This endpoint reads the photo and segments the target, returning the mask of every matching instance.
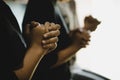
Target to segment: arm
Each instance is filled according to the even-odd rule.
[[[0,26],[1,27],[0,31],[1,35],[0,33],[1,37],[0,44],[1,44],[0,49],[0,65],[1,63],[0,68],[0,79],[9,80],[9,79],[16,80],[24,80],[24,79],[28,80],[29,77],[31,73],[26,75],[26,72],[29,72],[31,70],[32,72],[33,68],[32,67],[36,65],[32,63],[31,65],[27,66],[30,62],[27,63],[28,58],[31,59],[31,56],[29,55],[33,55],[34,56],[33,50],[34,52],[35,51],[35,54],[36,55],[36,53],[38,53],[37,55],[40,55],[39,58],[42,58],[41,54],[42,55],[44,55],[44,51],[47,51],[47,49],[43,49],[41,45],[41,44],[38,43],[41,42],[42,39],[39,37],[44,34],[39,33],[42,35],[35,36],[35,34],[37,34],[36,30],[39,30],[35,28],[31,33],[32,34],[31,37],[32,41],[31,46],[27,51],[26,53],[25,53],[24,48],[21,43],[21,41],[16,33],[12,31],[11,26],[7,27],[7,26],[4,27]],[[23,56],[23,52],[25,54],[26,54],[24,59]],[[22,61],[23,61],[23,65],[21,66]],[[28,70],[26,70],[26,67],[28,67]],[[38,45],[39,44],[39,47],[35,47]],[[0,25],[3,25],[2,22]],[[38,42],[37,39],[37,38],[39,38]],[[9,33],[13,32],[12,33],[12,34]],[[31,68],[31,69],[29,68],[30,66]],[[37,50],[36,52],[35,50]],[[26,57],[27,55],[27,59]],[[31,61],[33,60],[29,60]],[[40,51],[42,52],[39,52]],[[22,60],[23,59],[25,60]],[[35,63],[35,60],[34,61]]]
[[[90,37],[89,33],[85,32],[81,32],[81,31],[77,29],[75,30],[71,32],[70,31],[70,36],[72,40],[72,42],[69,46],[62,50],[58,52],[58,60],[56,64],[52,66],[55,67],[56,67],[68,61],[74,56],[76,52],[82,48],[83,48],[87,47],[85,46],[88,45],[89,40],[90,42]]]
[[[17,76],[20,80],[28,80],[34,69],[38,61],[44,56],[47,51],[47,49],[43,49],[41,42],[42,40],[42,36],[45,32],[45,30],[43,30],[41,26],[38,26],[38,25],[33,28],[31,32],[30,31],[29,27],[31,26],[29,25],[27,25],[27,32],[29,35],[31,42],[31,43],[27,51],[23,61],[23,64],[22,68],[19,69],[14,71]]]
[[[54,27],[57,28],[53,30],[51,29],[52,30],[48,32],[49,28],[48,30],[44,29],[49,27],[44,27],[44,25],[40,26],[37,25],[37,27],[33,28],[31,32],[29,33],[29,29],[27,33],[28,34],[30,34],[29,37],[30,38],[32,38],[31,42],[30,40],[31,43],[29,48],[28,51],[27,51],[23,61],[23,67],[15,71],[14,71],[16,75],[17,75],[20,80],[27,80],[32,78],[32,74],[33,75],[36,68],[38,64],[42,58],[48,51],[50,48],[50,50],[54,50],[56,47],[57,37],[59,34],[59,32],[57,26]],[[45,31],[48,33],[43,32]],[[55,35],[52,34],[56,33],[55,34]],[[45,39],[42,38],[44,37]],[[30,36],[31,35],[33,36]],[[44,43],[41,43],[42,42]]]
[[[41,51],[41,47],[40,49],[39,45],[33,44],[32,45],[28,50],[26,53],[26,54],[23,61],[23,67],[15,71],[14,71],[17,76],[20,80],[28,80],[30,76],[31,76],[33,71],[34,71],[35,66],[37,65],[38,61],[40,61],[45,54],[47,52]]]
[[[95,31],[97,27],[100,23],[100,21],[99,21],[95,18],[91,16],[86,16],[84,20],[84,26],[82,31],[78,31],[80,30],[78,29],[71,31],[70,36],[72,40],[72,41],[71,45],[64,49],[58,52],[58,60],[56,64],[52,66],[55,67],[56,67],[68,61],[74,56],[76,52],[82,48],[85,48],[89,41],[90,41],[90,37],[89,30],[91,32]]]

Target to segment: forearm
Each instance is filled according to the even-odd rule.
[[[71,59],[80,48],[81,47],[70,46],[69,47],[65,49],[60,51],[58,54],[58,59],[56,64],[51,67],[56,67],[61,65],[62,64],[63,64]]]
[[[36,68],[39,61],[41,60],[44,55],[44,53],[45,53],[47,52],[41,51],[41,49],[37,46],[39,45],[35,45],[30,48],[29,49],[26,54],[23,61],[23,67],[15,71],[15,73],[20,80],[29,80],[30,78],[34,72],[35,68]]]

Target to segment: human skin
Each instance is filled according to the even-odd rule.
[[[26,54],[23,60],[23,66],[20,68],[14,71],[17,76],[20,80],[28,80],[32,78],[32,76],[34,73],[38,64],[40,61],[44,56],[44,55],[49,54],[47,53],[55,49],[57,45],[58,37],[56,37],[60,34],[59,30],[60,28],[59,26],[55,24],[53,26],[53,23],[45,23],[45,25],[41,25],[37,22],[32,22],[31,24],[26,26],[27,30],[26,28],[26,32],[25,34],[29,37],[27,38],[31,39],[30,44],[26,53],[24,54]],[[30,30],[30,25],[34,26],[33,27],[32,30]]]

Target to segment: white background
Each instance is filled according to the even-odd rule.
[[[120,80],[120,0],[76,0],[77,7],[77,11],[79,19],[80,25],[83,26],[83,22],[84,16],[91,14],[93,14],[91,15],[101,21],[101,23],[96,30],[96,31],[91,33],[91,40],[89,44],[86,48],[79,50],[77,54],[77,59],[76,63],[81,67],[85,69],[87,69],[95,72],[105,76],[111,79],[112,80]]]

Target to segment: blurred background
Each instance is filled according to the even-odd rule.
[[[83,24],[83,21],[84,17],[90,14],[94,17],[98,19],[101,23],[95,31],[91,33],[91,40],[88,46],[87,47],[82,49],[77,52],[77,62],[76,60],[77,65],[81,67],[82,68],[89,70],[102,75],[106,77],[111,79],[112,80],[120,80],[120,76],[119,78],[120,72],[120,38],[119,34],[120,34],[120,0],[76,0],[77,12],[79,18],[79,22],[82,28]]]

